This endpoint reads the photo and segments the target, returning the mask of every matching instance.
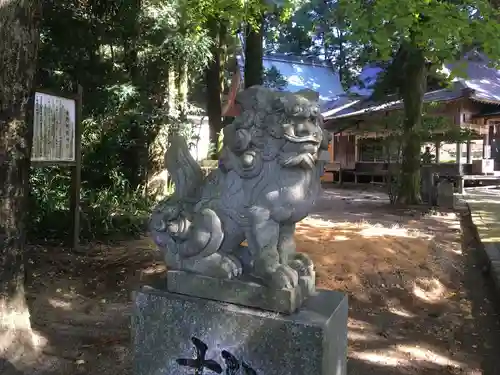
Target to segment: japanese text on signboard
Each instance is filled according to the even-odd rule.
[[[34,101],[32,161],[57,162],[75,162],[75,144],[76,104],[74,100],[37,92]]]

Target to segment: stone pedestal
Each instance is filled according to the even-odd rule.
[[[320,290],[306,301],[299,311],[290,315],[267,312],[260,310],[145,287],[135,294],[132,323],[134,354],[134,375],[186,375],[190,374],[261,375],[345,375],[347,356],[347,322],[348,310],[347,297],[339,292]]]
[[[242,306],[280,313],[290,314],[296,311],[302,304],[306,300],[315,292],[315,272],[311,271],[309,276],[299,277],[299,283],[295,288],[278,290],[274,290],[267,288],[262,285],[250,280],[224,279],[210,277],[177,270],[168,270],[166,279],[167,283],[161,289],[165,289],[170,292],[189,296],[222,302],[231,303]]]

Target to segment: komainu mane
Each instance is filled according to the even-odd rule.
[[[151,218],[150,228],[154,241],[163,253],[168,269],[182,270],[213,277],[231,279],[249,276],[271,289],[295,288],[300,277],[314,272],[312,261],[303,254],[296,252],[294,239],[295,225],[309,214],[320,191],[320,178],[325,162],[319,159],[320,151],[329,149],[330,135],[324,131],[317,99],[308,98],[310,93],[286,93],[255,86],[240,93],[237,98],[242,114],[225,128],[220,167],[204,178],[201,169],[190,153],[184,139],[178,137],[166,153],[166,166],[175,183],[175,193],[156,207]],[[240,245],[246,240],[248,246]]]

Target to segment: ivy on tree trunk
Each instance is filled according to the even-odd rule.
[[[420,153],[421,143],[420,130],[422,123],[423,100],[427,86],[428,66],[423,51],[416,47],[410,44],[405,44],[401,49],[399,54],[396,58],[399,62],[402,75],[400,80],[399,89],[403,99],[405,116],[403,126],[403,158],[401,167],[398,194],[398,202],[404,204],[418,204],[421,202],[420,189]]]
[[[20,331],[29,328],[29,319],[19,318],[28,316],[24,292],[25,267],[24,263],[26,199],[29,192],[29,174],[32,137],[32,122],[26,121],[36,65],[39,39],[40,0],[5,0],[0,3],[0,318],[0,329]]]

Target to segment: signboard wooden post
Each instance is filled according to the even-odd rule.
[[[75,248],[79,245],[80,223],[80,201],[81,179],[81,129],[82,87],[78,84],[76,93],[70,94],[61,94],[39,89],[34,93],[33,128],[33,142],[31,160],[32,166],[37,167],[56,165],[70,167],[72,172],[72,180],[70,206],[70,212],[73,224],[72,231],[71,245]]]

